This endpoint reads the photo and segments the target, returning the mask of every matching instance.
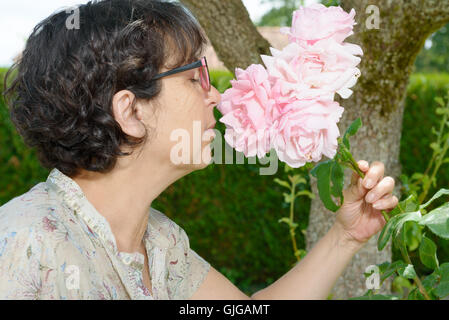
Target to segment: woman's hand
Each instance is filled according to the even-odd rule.
[[[357,162],[360,169],[366,176],[363,180],[354,172],[351,179],[351,184],[347,189],[343,190],[344,202],[340,209],[337,212],[336,221],[346,240],[359,244],[363,244],[368,241],[371,237],[382,229],[386,222],[380,210],[391,211],[398,203],[398,197],[391,195],[394,189],[395,183],[394,179],[390,177],[384,177],[384,165],[380,162],[373,162],[370,167],[367,161],[362,160]]]

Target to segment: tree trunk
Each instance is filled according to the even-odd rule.
[[[347,11],[354,7],[357,13],[357,24],[355,34],[350,41],[361,45],[364,51],[361,67],[362,75],[350,100],[340,101],[345,110],[342,120],[339,125],[341,131],[345,130],[354,119],[361,117],[363,126],[351,140],[351,149],[356,160],[380,161],[385,164],[385,175],[394,177],[397,183],[395,194],[399,197],[399,177],[401,170],[399,154],[406,89],[417,56],[429,36],[444,25],[449,19],[449,1],[397,0],[393,1],[389,0],[376,1],[370,0],[342,0],[342,7]],[[391,260],[391,245],[387,246],[381,253],[377,249],[377,236],[373,236],[363,249],[358,252],[334,286],[333,298],[342,299],[362,295],[366,290],[364,272],[368,266]],[[312,201],[309,225],[307,233],[307,248],[309,251],[327,231],[335,220],[335,215],[326,209],[318,198]],[[366,23],[371,14],[365,13],[367,7],[374,3],[380,10],[380,22],[379,29],[368,29]],[[385,282],[381,289],[380,293],[389,293],[391,282]],[[345,180],[347,186],[351,173],[347,170]],[[316,179],[312,184],[313,192],[317,194]]]
[[[386,175],[393,176],[397,182],[401,171],[399,160],[399,150],[406,89],[416,57],[428,36],[449,22],[449,0],[342,0],[342,5],[347,12],[353,7],[357,13],[357,24],[354,36],[348,40],[362,46],[365,54],[361,66],[362,75],[351,99],[340,102],[346,110],[340,123],[340,129],[345,130],[352,121],[360,117],[364,124],[356,136],[351,139],[351,148],[356,159],[364,159],[370,162],[378,160],[384,162],[386,169]],[[257,32],[240,0],[181,0],[195,15],[205,30],[218,56],[230,71],[237,67],[244,68],[253,63],[261,63],[260,54],[269,54],[269,43]],[[342,299],[363,294],[366,290],[363,273],[368,266],[390,260],[390,246],[378,253],[376,245],[377,237],[373,237],[367,244],[354,258],[336,284],[333,291],[333,299]],[[328,230],[334,221],[334,214],[328,211],[318,198],[312,201],[309,226],[307,233],[307,248],[309,251]],[[380,9],[380,29],[368,29],[366,22],[370,15],[365,13],[368,6],[374,4]],[[316,180],[312,180],[312,191],[317,194]],[[389,291],[388,282],[382,289],[385,294]],[[346,172],[346,184],[348,184],[350,172]]]
[[[232,73],[236,67],[245,69],[250,65],[254,63],[261,64],[263,63],[260,57],[262,54],[267,55],[271,54],[269,50],[270,44],[265,38],[261,36],[252,22],[246,9],[241,0],[228,0],[224,1],[216,0],[181,0],[181,2],[191,10],[199,21],[201,25],[205,30],[207,35],[219,58]]]

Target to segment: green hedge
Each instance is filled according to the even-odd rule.
[[[189,236],[192,248],[202,256],[248,295],[273,282],[290,269],[295,261],[293,255],[287,225],[277,223],[281,217],[288,215],[288,209],[283,202],[281,187],[272,182],[275,177],[284,178],[284,168],[281,162],[276,176],[260,176],[258,165],[250,165],[246,163],[241,165],[218,165],[212,164],[205,169],[191,173],[169,187],[154,201],[153,206],[163,212],[184,228]],[[434,107],[433,98],[435,94],[442,94],[449,84],[449,75],[414,75],[411,81],[404,118],[403,136],[401,146],[401,160],[404,172],[422,171],[428,152],[428,135],[430,126],[437,121],[432,112]],[[40,167],[33,151],[26,148],[9,121],[7,109],[0,97],[0,187],[0,205],[21,194],[40,181],[45,179],[49,171]],[[299,199],[296,205],[296,217],[299,217],[300,229],[305,229],[308,223],[309,200]],[[211,72],[212,83],[222,92],[229,86],[230,74],[225,72]],[[299,248],[304,248],[305,242],[302,232],[297,232]],[[449,181],[448,170],[442,172],[441,183],[447,185]],[[224,133],[224,124],[217,122],[217,129]],[[220,113],[215,109],[215,118],[220,119]]]

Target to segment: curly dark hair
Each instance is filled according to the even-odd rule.
[[[115,120],[111,109],[112,99],[115,93],[124,89],[130,90],[137,99],[151,100],[157,97],[161,90],[160,80],[151,80],[163,67],[174,68],[197,60],[207,44],[207,39],[200,25],[190,12],[180,4],[159,0],[101,0],[78,6],[79,18],[79,28],[68,28],[66,22],[75,11],[63,10],[53,14],[39,23],[33,30],[19,59],[5,75],[5,97],[9,102],[11,119],[27,145],[36,148],[40,162],[46,168],[57,168],[66,175],[76,176],[80,169],[108,173],[114,166],[118,157],[131,154],[120,149],[124,145],[135,147],[146,142],[148,133],[140,139],[126,135]],[[175,62],[168,66],[169,57]],[[7,87],[8,77],[13,77]]]

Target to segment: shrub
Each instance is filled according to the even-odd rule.
[[[275,176],[261,176],[257,165],[250,165],[246,163],[241,165],[218,165],[212,164],[205,169],[191,173],[168,188],[154,201],[153,206],[163,212],[184,228],[189,236],[192,248],[225,275],[245,293],[250,294],[276,280],[291,268],[295,260],[293,255],[287,225],[277,223],[288,211],[283,202],[282,187],[273,182],[274,177],[284,178],[284,165],[280,162],[278,172]],[[403,167],[403,172],[407,174],[424,170],[429,156],[430,128],[439,122],[432,110],[435,106],[434,97],[445,93],[449,88],[449,75],[433,74],[429,75],[417,74],[412,77],[408,90],[402,134],[400,159]],[[35,151],[27,149],[11,124],[4,102],[0,96],[0,199],[0,205],[25,192],[34,185],[46,179],[48,172],[40,166],[36,159]],[[310,200],[300,197],[295,207],[295,217],[299,218],[299,231],[307,228]],[[229,80],[233,78],[232,73],[220,71],[211,71],[211,83],[222,92],[230,86]],[[449,167],[443,167],[437,188],[449,185]],[[449,257],[449,243],[438,242],[439,252],[443,262]],[[301,232],[297,232],[299,249],[305,248],[305,240]],[[216,127],[223,135],[225,127],[218,121]],[[219,111],[215,109],[215,119],[219,119],[221,115]],[[5,70],[0,70],[0,76],[2,80]]]

